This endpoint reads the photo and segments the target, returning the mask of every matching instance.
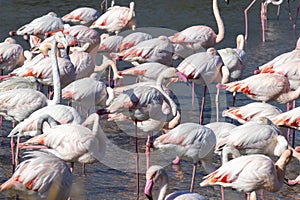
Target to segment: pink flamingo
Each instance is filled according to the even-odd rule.
[[[169,37],[170,41],[173,43],[182,43],[184,44],[195,51],[200,50],[198,49],[213,47],[217,44],[221,42],[224,38],[225,31],[223,22],[220,15],[218,7],[217,0],[213,0],[213,12],[217,23],[218,29],[218,34],[215,33],[213,29],[207,26],[202,25],[194,26],[187,28],[179,32],[174,35]]]
[[[300,107],[298,107],[293,109],[292,109],[286,112],[280,113],[282,114],[275,115],[269,118],[273,121],[274,125],[275,124],[278,126],[283,126],[293,128],[299,130],[300,130],[300,117],[299,110],[300,112]]]
[[[63,26],[63,20],[62,22],[61,18],[58,18],[56,13],[52,12],[50,12],[46,15],[44,15],[31,21],[30,23],[26,24],[21,27],[16,31],[12,31],[11,30],[10,35],[24,35],[24,39],[28,40],[27,35],[35,35],[40,37],[44,37],[45,34],[49,32],[51,32],[62,31],[64,27]]]
[[[213,82],[219,82],[224,83],[228,82],[229,76],[229,70],[224,64],[220,56],[218,55],[216,49],[211,48],[204,52],[200,52],[192,55],[186,58],[178,65],[177,69],[182,73],[189,79],[193,79],[192,92],[192,105],[194,102],[194,83],[204,85],[204,93],[202,97],[202,101],[200,113],[200,124],[202,124],[203,118],[204,102],[205,104],[206,86]],[[217,92],[216,102],[217,118],[218,122],[218,90]]]
[[[72,183],[72,175],[69,168],[66,163],[54,155],[50,153],[39,151],[33,151],[31,152],[26,152],[25,158],[28,158],[21,163],[20,163],[11,178],[4,183],[0,187],[0,191],[11,189],[30,192],[31,194],[36,193],[42,198],[61,199],[67,199],[70,195]]]
[[[213,122],[205,125],[204,126],[209,128],[215,133],[216,137],[216,142],[217,144],[219,140],[229,135],[231,130],[235,128],[237,126],[231,123],[225,122]]]
[[[215,171],[208,175],[203,178],[206,179],[199,184],[202,186],[219,185],[225,187],[230,187],[238,190],[239,191],[247,193],[248,200],[250,200],[250,193],[260,189],[264,189],[270,192],[276,192],[280,190],[283,184],[285,174],[286,166],[289,162],[291,158],[292,154],[292,150],[285,150],[275,164],[268,156],[258,154],[242,156],[231,160],[223,165]],[[224,200],[224,196],[222,196],[222,200]]]
[[[17,67],[19,67],[23,65],[26,59],[22,46],[18,45],[14,39],[9,37],[10,38],[6,38],[5,41],[0,43],[0,65],[1,75],[3,75],[3,71],[5,70],[10,71]]]
[[[44,148],[45,151],[52,153],[61,159],[67,162],[73,162],[77,161],[83,164],[83,165],[98,162],[104,157],[106,148],[105,140],[105,136],[103,131],[99,123],[99,117],[97,113],[92,114],[84,121],[82,125],[76,124],[67,124],[57,125],[49,128],[43,129],[43,122],[47,121],[49,123],[55,121],[51,116],[45,115],[40,118],[41,123],[38,125],[38,129],[42,131],[43,134],[35,136],[25,142],[19,144],[20,149],[31,148]],[[73,165],[71,170],[73,172]],[[43,145],[41,146],[35,146],[37,145]]]
[[[185,191],[186,192],[179,191],[166,195],[168,187],[169,182],[167,173],[164,169],[164,168],[158,165],[153,165],[147,170],[146,175],[146,183],[145,187],[144,192],[146,196],[149,200],[155,199],[160,200],[183,199],[204,200],[208,200],[207,198],[203,196],[196,193],[189,192]],[[157,198],[153,198],[152,194],[152,190],[155,184],[159,183],[158,194],[157,192],[158,196]]]
[[[121,43],[119,48],[121,52],[132,47],[143,41],[147,40],[152,39],[152,35],[148,34],[149,33],[138,32],[134,32],[124,37],[124,38]]]
[[[39,84],[36,78],[34,77],[25,77],[11,76],[13,77],[3,78],[5,79],[0,82],[0,91],[5,91],[15,89],[26,88],[30,88],[36,90],[38,89],[39,85]]]
[[[93,23],[90,27],[93,28],[97,28],[105,30],[109,32],[115,32],[116,36],[123,28],[129,27],[133,29],[131,30],[135,30],[135,17],[134,6],[134,2],[131,2],[128,9],[128,7],[115,6],[111,7],[102,15],[95,21]]]
[[[198,161],[202,161],[201,162],[205,170],[205,171],[209,173],[215,170],[214,166],[212,164],[212,158],[216,141],[216,136],[212,130],[204,126],[194,123],[183,123],[171,130],[166,134],[162,135],[156,139],[155,138],[154,145],[156,148],[165,149],[175,151],[178,157],[177,157],[176,161],[182,157],[188,158],[192,160],[194,164],[191,183],[190,192],[193,192],[195,178],[197,165]]]
[[[158,62],[165,65],[170,66],[172,65],[172,57],[173,47],[171,43],[167,37],[165,36],[160,36],[157,38],[151,39],[143,41],[134,46],[119,53],[112,53],[112,57],[123,60],[127,61],[132,62],[135,66],[145,62]]]
[[[243,124],[249,121],[255,120],[259,120],[262,117],[266,117],[268,118],[276,116],[281,114],[283,112],[278,108],[270,104],[261,102],[254,102],[243,106],[237,107],[232,107],[228,109],[223,111],[222,114],[223,117],[228,117],[232,119],[236,120],[240,123]]]
[[[81,8],[77,8],[69,13],[63,16],[62,19],[65,23],[69,23],[70,22],[73,24],[79,24],[87,26],[90,26],[99,16],[100,18],[100,12],[97,10],[93,8],[87,7],[79,7]]]
[[[222,164],[228,162],[228,155],[233,155],[233,157],[237,157],[241,155],[254,154],[264,154],[270,156],[280,156],[288,147],[288,143],[284,136],[280,135],[281,133],[279,129],[272,122],[266,118],[262,118],[257,121],[251,121],[237,127],[231,130],[228,136],[220,139],[216,145],[216,151],[222,151]]]
[[[297,7],[295,18],[293,25],[293,29],[295,30],[296,28],[298,16],[300,9],[300,2]]]
[[[300,88],[294,91],[291,91],[289,81],[285,76],[278,74],[256,74],[258,75],[253,75],[245,79],[238,81],[232,82],[225,84],[220,84],[216,85],[221,89],[225,89],[231,92],[241,92],[248,96],[251,99],[258,101],[266,102],[271,101],[275,101],[279,103],[287,103],[293,100],[298,98],[300,95]]]
[[[276,67],[288,62],[291,62],[292,60],[299,59],[300,57],[300,37],[297,41],[295,49],[289,52],[284,53],[276,57],[270,61],[261,66],[258,67],[258,70],[255,70],[254,73],[257,74],[261,72],[262,70],[266,70],[276,68]]]
[[[271,3],[274,5],[280,6],[280,4],[284,1],[282,0],[266,0],[268,1],[262,0],[261,7],[261,13],[260,18],[261,16],[262,35],[262,42],[265,42],[265,32],[267,16],[267,6],[270,2]],[[253,0],[249,5],[244,11],[245,19],[245,38],[247,41],[248,37],[248,11],[253,5],[256,1],[257,0]]]

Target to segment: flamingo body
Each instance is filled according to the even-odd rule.
[[[100,15],[100,12],[93,8],[87,7],[80,7],[63,16],[62,19],[65,22],[70,22],[74,24],[81,24],[86,26],[90,26]]]

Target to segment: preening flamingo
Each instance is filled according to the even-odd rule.
[[[25,153],[27,154],[23,157],[27,160],[25,160],[19,164],[17,168],[12,177],[0,186],[0,191],[11,189],[26,191],[32,194],[39,194],[40,198],[55,199],[66,199],[70,196],[73,178],[69,168],[64,161],[52,154],[47,152],[37,151],[33,151]]]
[[[194,183],[196,171],[197,164],[200,160],[206,172],[210,173],[215,170],[215,169],[212,163],[212,158],[216,141],[216,136],[212,130],[204,126],[194,123],[183,123],[171,130],[166,134],[162,135],[156,139],[155,138],[154,145],[157,148],[164,149],[176,152],[177,156],[177,160],[181,158],[187,158],[192,160],[194,164],[190,190],[191,193],[194,187]]]
[[[228,136],[222,139],[220,139],[216,145],[216,151],[222,151],[222,163],[228,162],[228,155],[232,154],[233,157],[237,157],[241,155],[252,154],[264,154],[270,156],[280,156],[288,147],[288,143],[284,136],[280,135],[281,133],[279,129],[272,122],[266,118],[262,118],[258,121],[251,121],[239,126],[235,128],[230,131]]]
[[[132,28],[132,30],[135,30],[135,17],[134,6],[134,2],[130,2],[129,8],[127,7],[115,6],[111,7],[95,21],[93,23],[90,27],[93,28],[97,28],[105,30],[109,32],[115,32],[117,36],[119,32],[123,29],[127,27]]]
[[[220,15],[218,7],[218,0],[213,0],[213,12],[217,23],[218,29],[218,34],[215,33],[213,29],[207,26],[202,25],[194,26],[187,28],[179,32],[174,35],[169,37],[170,41],[173,43],[180,43],[184,44],[195,51],[205,48],[208,48],[213,47],[217,44],[221,42],[224,38],[225,31],[223,22]]]
[[[223,165],[215,171],[208,175],[204,177],[205,180],[200,183],[200,186],[219,185],[225,187],[230,187],[242,192],[249,193],[253,192],[260,189],[264,189],[270,192],[276,192],[280,190],[283,184],[285,173],[286,167],[290,160],[292,155],[292,150],[286,150],[275,163],[267,156],[258,154],[242,156],[231,160]],[[248,200],[250,196],[248,194]],[[224,196],[221,197],[224,200]]]
[[[274,117],[281,114],[282,112],[279,108],[270,104],[262,102],[254,102],[238,107],[232,107],[228,109],[223,111],[222,114],[223,117],[228,117],[232,119],[236,120],[240,123],[243,124],[249,121],[254,120],[258,120],[262,117],[268,117],[266,118]]]
[[[25,142],[19,144],[20,149],[31,148],[44,148],[36,145],[42,145],[47,148],[43,149],[51,153],[52,153],[63,160],[69,162],[73,162],[77,161],[83,164],[88,164],[98,162],[104,157],[106,148],[105,137],[104,133],[99,123],[99,118],[98,114],[94,113],[89,116],[83,123],[82,125],[76,124],[67,124],[57,125],[49,128],[43,129],[43,121],[55,121],[51,116],[45,115],[40,118],[41,122],[38,128],[42,130],[43,134],[34,137],[30,139]]]
[[[207,200],[207,198],[199,194],[186,191],[184,192],[180,191],[174,192],[170,194],[167,195],[168,186],[169,182],[167,173],[162,166],[154,165],[147,170],[146,175],[146,183],[145,187],[144,192],[146,196],[149,200],[181,200],[185,199],[202,200]],[[159,183],[158,194],[156,198],[152,196],[152,190],[155,184],[158,184]]]
[[[93,22],[97,20],[97,18],[101,15],[99,11],[93,8],[87,7],[79,7],[81,8],[77,8],[69,13],[63,16],[62,19],[65,23],[79,24],[87,26],[90,26]]]

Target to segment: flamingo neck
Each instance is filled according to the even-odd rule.
[[[164,173],[162,173],[160,177],[160,185],[158,189],[158,196],[157,200],[164,200],[167,193],[168,185],[168,178],[166,174]]]
[[[224,39],[225,33],[224,25],[219,12],[218,6],[218,2],[217,1],[219,0],[213,0],[213,11],[217,24],[218,29],[218,33],[216,39],[216,43],[219,43]]]
[[[300,87],[299,87],[294,91],[290,90],[289,92],[281,94],[278,98],[277,101],[280,103],[287,103],[300,97]]]
[[[54,92],[53,99],[50,104],[54,105],[55,104],[59,104],[61,101],[61,92],[60,75],[58,63],[57,54],[56,56],[57,48],[57,42],[55,39],[52,43],[51,56],[52,69],[53,83],[53,90]]]
[[[127,19],[129,23],[130,19],[131,21],[134,15],[134,2],[131,2],[130,5],[129,9],[128,18]]]

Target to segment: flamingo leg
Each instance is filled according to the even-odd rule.
[[[85,177],[86,173],[85,168],[85,163],[83,163],[82,166],[82,173]]]
[[[137,199],[139,199],[139,161],[138,146],[138,142],[137,127],[137,120],[135,120],[135,144],[136,160],[136,191]]]
[[[195,179],[197,166],[197,162],[195,163],[194,163],[193,167],[193,171],[191,183],[190,188],[190,192],[193,192]]]
[[[278,4],[277,13],[277,20],[279,20],[280,10],[281,6],[279,5]]]
[[[266,11],[265,7],[266,9],[264,2],[262,2],[261,7],[261,19],[262,33],[262,42],[265,42],[265,21]]]
[[[14,173],[16,165],[15,167],[15,160],[14,147],[15,149],[14,137],[11,137],[11,149],[12,163],[12,173]]]
[[[192,109],[194,106],[195,93],[194,91],[195,87],[194,89],[195,85],[194,87],[194,82],[192,82]]]
[[[295,31],[296,28],[297,20],[300,9],[300,4],[299,2],[297,9],[294,22],[293,24],[293,28]]]
[[[215,102],[216,106],[216,122],[219,122],[219,95],[220,91],[218,88],[217,90]]]
[[[148,170],[150,166],[150,152],[151,140],[150,142],[151,138],[151,136],[148,132],[148,135],[146,145],[146,166]]]
[[[15,156],[15,164],[17,167],[19,160],[18,161],[19,154],[19,150],[20,136],[18,136],[17,139],[16,151]]]
[[[244,11],[245,21],[245,40],[249,39],[248,38],[248,11],[253,5],[256,1],[257,0],[253,0]]]
[[[222,200],[225,200],[225,191],[223,186],[219,186],[221,187],[221,194]]]
[[[202,126],[203,123],[203,118],[204,106],[205,102],[206,92],[207,86],[204,86],[203,94],[201,103],[201,107],[199,121]]]

